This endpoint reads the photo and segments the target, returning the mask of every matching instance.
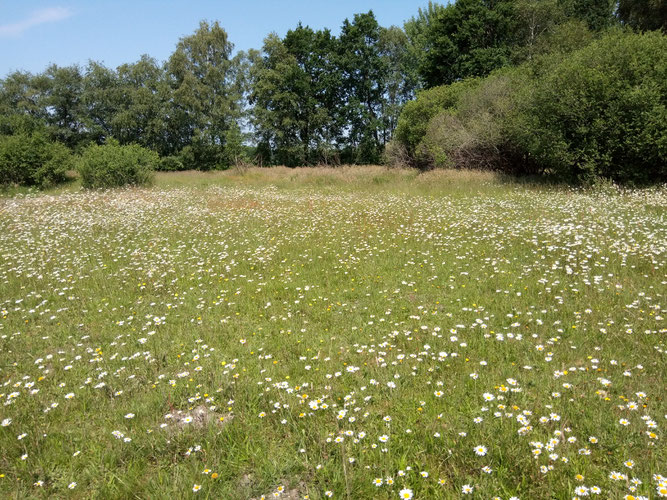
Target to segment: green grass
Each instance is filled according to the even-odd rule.
[[[600,498],[657,497],[660,478],[667,474],[665,380],[666,376],[664,306],[667,190],[597,192],[509,182],[489,174],[368,169],[252,169],[246,172],[158,174],[153,188],[86,193],[73,183],[52,193],[11,193],[0,199],[0,417],[0,432],[0,496],[4,498],[268,498],[283,487],[282,498],[349,498],[398,498],[402,488],[410,489],[416,498],[573,498],[577,487],[600,487]],[[609,477],[614,470],[628,477],[617,481]],[[475,487],[472,495],[462,495],[463,485]],[[483,457],[474,452],[478,444],[488,449]],[[632,493],[633,477],[642,481]]]

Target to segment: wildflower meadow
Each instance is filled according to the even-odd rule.
[[[631,499],[667,497],[666,311],[667,189],[622,190],[611,187],[589,190],[504,181],[490,173],[417,172],[360,166],[355,169],[254,169],[213,174],[161,173],[153,187],[84,192],[73,185],[48,192],[20,191],[0,198],[0,498],[12,498],[433,499]]]

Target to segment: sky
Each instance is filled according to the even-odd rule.
[[[179,38],[193,33],[201,20],[218,20],[228,33],[237,50],[260,49],[265,36],[273,31],[282,36],[300,22],[315,29],[327,27],[337,34],[344,19],[353,17],[354,13],[373,11],[382,26],[399,25],[417,13],[418,8],[426,5],[428,0],[192,0],[115,0],[0,0],[0,78],[15,70],[41,72],[51,63],[63,66],[73,64],[85,65],[89,60],[99,61],[112,68],[124,63],[135,62],[143,53],[162,61],[166,60],[174,49]]]

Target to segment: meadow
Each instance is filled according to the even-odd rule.
[[[490,173],[396,170],[375,167],[336,168],[260,169],[159,174],[153,187],[85,192],[75,182],[50,192],[17,191],[0,196],[0,498],[37,498],[410,499],[482,498],[486,499],[667,498],[667,438],[665,293],[667,281],[667,189],[580,189],[513,182]]]

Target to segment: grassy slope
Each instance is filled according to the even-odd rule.
[[[622,498],[637,477],[644,495],[656,495],[655,474],[666,474],[664,381],[665,373],[665,190],[605,194],[504,183],[491,174],[397,171],[371,167],[364,169],[254,169],[246,172],[158,174],[155,187],[86,194],[73,185],[52,194],[0,199],[0,420],[12,419],[0,429],[0,496],[131,498],[258,498],[284,486],[286,498],[323,498],[327,490],[337,498],[398,498],[400,489],[409,488],[417,498],[459,498],[464,485],[474,486],[473,497],[572,498],[577,486],[600,486],[603,498]],[[618,481],[608,478],[613,470],[629,476]],[[476,445],[486,446],[486,456],[475,455]]]

